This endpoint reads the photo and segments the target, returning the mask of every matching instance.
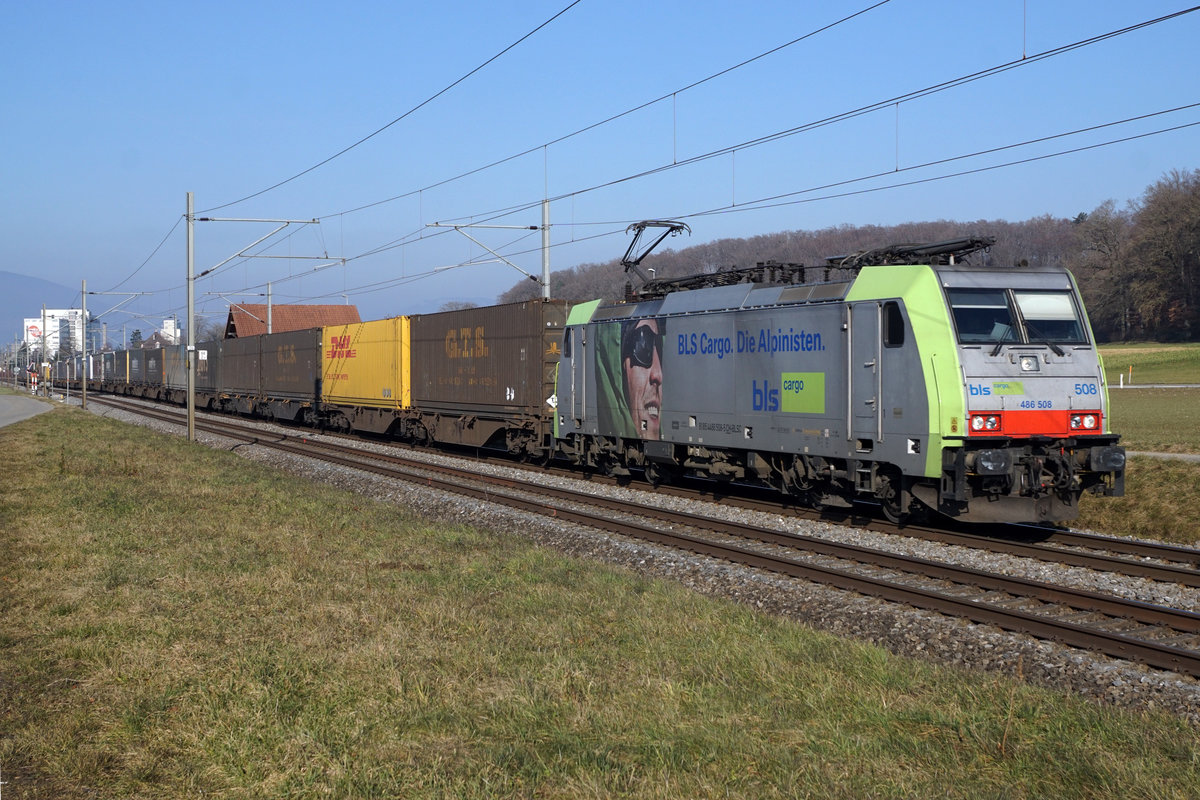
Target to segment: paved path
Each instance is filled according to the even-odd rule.
[[[24,395],[6,395],[0,395],[0,428],[21,421],[52,409],[53,405],[49,402]]]
[[[1145,452],[1143,451],[1127,451],[1127,455],[1132,456],[1144,456],[1165,459],[1174,459],[1192,462],[1200,462],[1200,455],[1193,454],[1171,453]]]

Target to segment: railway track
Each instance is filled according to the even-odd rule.
[[[197,422],[198,429],[234,439],[422,485],[727,561],[998,627],[1200,678],[1200,614],[1103,594],[1032,581],[959,566],[698,515],[541,485],[532,489],[527,479],[481,475],[477,469],[434,465],[302,436],[271,435],[235,422],[207,419]],[[1186,566],[1200,554],[1183,548],[1165,548],[1175,560],[1167,565],[1108,555],[1088,554],[1039,544],[1006,542],[1004,552],[1193,585],[1198,573]],[[181,414],[103,399],[105,403],[183,425]],[[957,544],[987,545],[987,537],[953,532]]]

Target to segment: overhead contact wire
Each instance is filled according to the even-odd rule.
[[[583,0],[575,0],[548,19],[491,57],[450,84],[378,129],[320,162],[286,179],[237,200],[213,207],[197,213],[209,213],[236,205],[285,185],[321,167],[370,140],[406,118],[465,81],[552,23]]]

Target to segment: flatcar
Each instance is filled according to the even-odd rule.
[[[806,281],[814,268],[773,264],[684,279],[652,281],[624,303],[534,301],[199,343],[196,407],[423,442],[500,448],[523,458],[562,459],[586,469],[620,475],[641,474],[653,482],[688,476],[762,484],[816,506],[849,506],[861,499],[875,499],[893,520],[927,509],[970,522],[1057,522],[1075,518],[1081,494],[1122,495],[1126,456],[1110,426],[1107,388],[1100,357],[1073,277],[1062,268],[973,266],[965,261],[991,240],[974,239],[923,246],[893,247],[836,260],[825,266],[825,281]],[[182,349],[105,353],[99,388],[183,403]]]

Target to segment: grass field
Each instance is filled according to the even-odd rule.
[[[1111,404],[1110,421],[1113,431],[1121,435],[1121,444],[1130,450],[1176,453],[1200,454],[1200,389],[1180,389],[1137,388],[1110,390],[1109,395]]]
[[[0,490],[0,761],[4,798],[540,797],[1004,797],[1009,798],[1190,797],[1200,793],[1200,746],[1196,730],[1169,716],[1121,712],[1025,685],[1006,676],[973,674],[903,659],[676,586],[538,549],[523,539],[410,519],[403,510],[277,473],[232,456],[67,408],[0,430],[6,469]]]
[[[1138,388],[1136,381],[1180,383],[1200,382],[1200,345],[1158,345],[1144,344],[1101,349],[1108,369],[1119,363],[1134,363],[1135,388],[1115,389],[1116,381],[1110,373],[1110,421],[1113,431],[1121,435],[1121,444],[1129,450],[1182,454],[1200,454],[1200,389],[1166,388]],[[1126,478],[1126,496],[1122,498],[1082,497],[1079,525],[1108,533],[1152,538],[1189,545],[1200,543],[1200,463],[1135,457],[1130,460]]]
[[[1200,343],[1172,344],[1146,343],[1102,345],[1100,351],[1104,362],[1106,378],[1111,387],[1119,387],[1122,375],[1127,385],[1132,380],[1132,385],[1151,384],[1200,384]]]

